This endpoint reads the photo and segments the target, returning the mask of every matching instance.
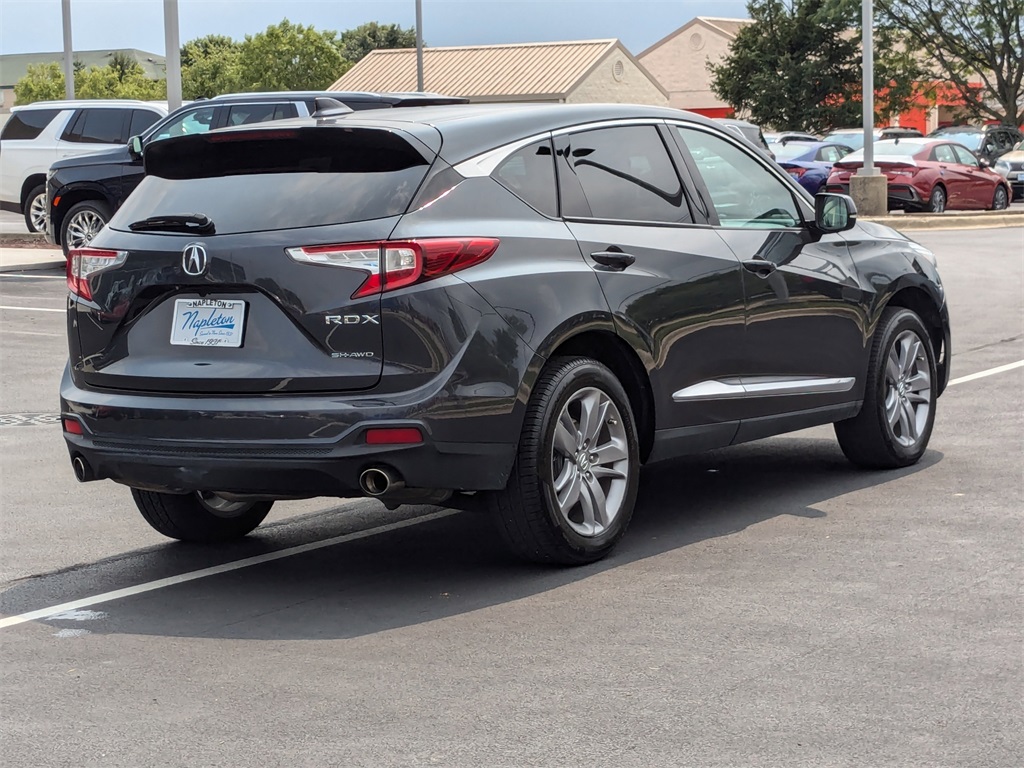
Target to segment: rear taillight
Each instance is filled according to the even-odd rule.
[[[917,170],[916,168],[901,168],[899,169],[890,169],[888,173],[895,176],[901,176],[910,177],[914,176]]]
[[[786,167],[787,172],[792,176],[796,178],[802,177],[805,173],[806,169],[799,167]]]
[[[483,262],[493,254],[499,245],[499,240],[492,238],[433,238],[420,240],[311,246],[290,248],[286,251],[292,259],[304,263],[359,269],[368,273],[367,278],[351,298],[360,298],[393,290],[454,273]]]
[[[124,264],[128,252],[88,248],[72,249],[69,253],[66,266],[67,284],[71,293],[81,298],[89,300],[93,299],[89,278],[93,275],[103,271]]]

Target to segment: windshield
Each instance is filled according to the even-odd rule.
[[[940,134],[942,139],[955,142],[967,147],[973,151],[977,151],[981,146],[983,135],[979,133],[970,132],[960,133],[949,132]]]

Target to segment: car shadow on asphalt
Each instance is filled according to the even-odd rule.
[[[827,516],[814,505],[848,493],[888,483],[939,463],[943,454],[930,450],[917,466],[886,472],[863,471],[847,463],[834,440],[791,437],[766,440],[651,466],[643,471],[636,512],[626,537],[607,560],[577,568],[546,567],[520,562],[507,553],[486,514],[467,512],[437,518],[395,530],[95,606],[105,617],[85,624],[48,619],[48,626],[88,628],[92,633],[275,640],[353,638],[475,611],[562,587],[623,566],[734,533],[783,515],[817,520]],[[173,543],[151,548],[128,559],[112,560],[106,568],[120,572],[104,581],[107,589],[116,589],[182,572],[183,563],[198,568],[283,548],[280,536],[267,543],[258,535],[225,550]],[[17,604],[38,608],[56,602],[54,585],[43,578],[22,582],[3,593],[5,607]],[[321,540],[337,534],[320,514],[303,521]],[[292,537],[301,535],[302,524],[292,526]]]

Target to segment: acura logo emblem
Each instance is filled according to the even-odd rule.
[[[183,269],[188,275],[195,276],[199,276],[205,273],[208,265],[208,259],[206,249],[201,245],[193,243],[186,246],[183,251],[182,262]]]

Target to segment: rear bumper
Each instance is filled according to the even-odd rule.
[[[918,207],[923,206],[925,202],[914,186],[899,184],[888,184],[887,200],[889,209],[901,209],[907,207]],[[829,183],[825,186],[827,192],[850,194],[850,185],[846,183]]]
[[[521,418],[515,403],[489,397],[489,409],[463,402],[457,411],[444,407],[445,393],[406,393],[390,396],[186,397],[100,392],[79,388],[66,369],[61,389],[62,416],[76,420],[84,434],[63,433],[71,458],[80,457],[87,463],[92,479],[108,479],[134,487],[169,492],[214,491],[287,497],[360,496],[359,475],[368,468],[388,468],[411,489],[466,491],[498,490],[505,486],[515,457]],[[424,442],[412,445],[368,445],[365,437],[368,428],[417,427]]]

